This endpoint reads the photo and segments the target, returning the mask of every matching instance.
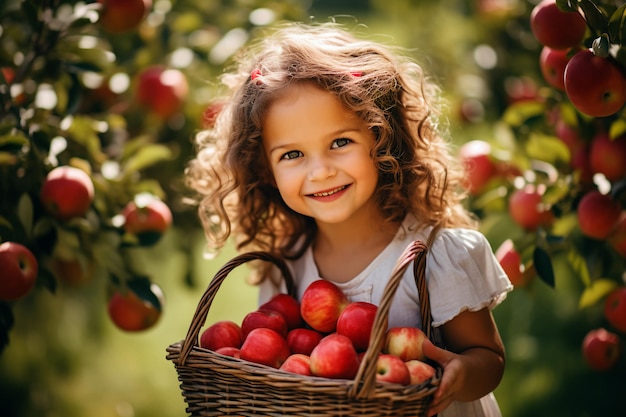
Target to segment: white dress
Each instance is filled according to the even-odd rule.
[[[457,228],[440,230],[427,257],[426,269],[433,322],[435,329],[465,310],[477,311],[485,307],[493,308],[500,303],[513,288],[506,275],[497,261],[485,236],[474,230]],[[427,241],[429,229],[415,230],[413,218],[407,218],[393,240],[364,270],[348,282],[337,284],[352,301],[363,301],[379,304],[388,278],[398,258],[410,243],[415,240]],[[404,326],[421,327],[419,300],[412,267],[409,266],[394,296],[389,315],[389,327]],[[500,417],[501,413],[494,396],[490,394],[474,402],[453,402],[444,412],[440,413],[439,417]],[[309,283],[321,279],[310,246],[301,258],[288,263],[296,283],[299,299]],[[260,302],[269,299],[273,294],[286,289],[274,287],[269,279],[260,286]]]

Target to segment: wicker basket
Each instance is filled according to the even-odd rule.
[[[393,296],[408,265],[413,262],[420,297],[423,328],[428,337],[432,339],[430,305],[424,276],[427,246],[418,240],[409,245],[397,262],[384,292],[373,326],[370,345],[364,356],[357,374],[353,380],[342,380],[298,375],[224,355],[199,347],[198,336],[220,285],[232,269],[248,261],[261,260],[272,262],[281,270],[289,291],[293,292],[293,280],[283,261],[263,252],[253,252],[236,256],[217,272],[200,301],[185,339],[168,347],[166,358],[173,362],[177,372],[183,397],[188,406],[186,410],[191,416],[355,416],[363,417],[394,416],[424,416],[433,394],[440,381],[442,371],[439,367],[435,376],[423,384],[406,386],[376,382],[376,359],[381,350],[387,329],[387,318]]]

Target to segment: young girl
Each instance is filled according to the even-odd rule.
[[[396,260],[413,239],[426,242],[434,226],[441,226],[427,257],[427,271],[433,324],[445,350],[427,342],[424,347],[427,356],[444,366],[443,376],[428,415],[455,416],[500,416],[500,411],[492,393],[503,376],[505,351],[490,310],[513,288],[493,255],[487,239],[477,231],[474,219],[463,207],[462,172],[437,124],[439,90],[416,63],[380,43],[360,39],[334,24],[286,24],[242,53],[236,69],[222,78],[229,91],[214,127],[198,134],[198,153],[187,169],[189,184],[201,196],[199,211],[212,250],[219,250],[233,235],[239,250],[266,250],[287,259],[300,293],[314,280],[323,279],[336,283],[352,300],[378,303]],[[389,316],[389,326],[420,326],[419,298],[411,267],[396,292]],[[261,301],[283,289],[269,267],[258,267]]]

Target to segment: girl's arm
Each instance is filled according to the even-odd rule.
[[[488,307],[475,312],[469,311],[463,312],[450,321],[440,327],[446,350],[437,347],[428,340],[424,342],[423,349],[425,356],[439,363],[443,368],[443,376],[429,409],[429,417],[442,411],[453,401],[471,401],[476,400],[492,392],[500,382],[504,371],[505,359],[504,347],[492,315]]]

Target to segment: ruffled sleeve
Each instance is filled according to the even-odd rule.
[[[493,308],[504,300],[507,294],[513,287],[494,255],[491,247],[485,236],[477,231],[466,229],[445,229],[440,231],[431,249],[427,262],[427,275],[433,321],[433,326],[437,327],[452,319],[460,313],[467,310],[477,311],[485,307]]]

